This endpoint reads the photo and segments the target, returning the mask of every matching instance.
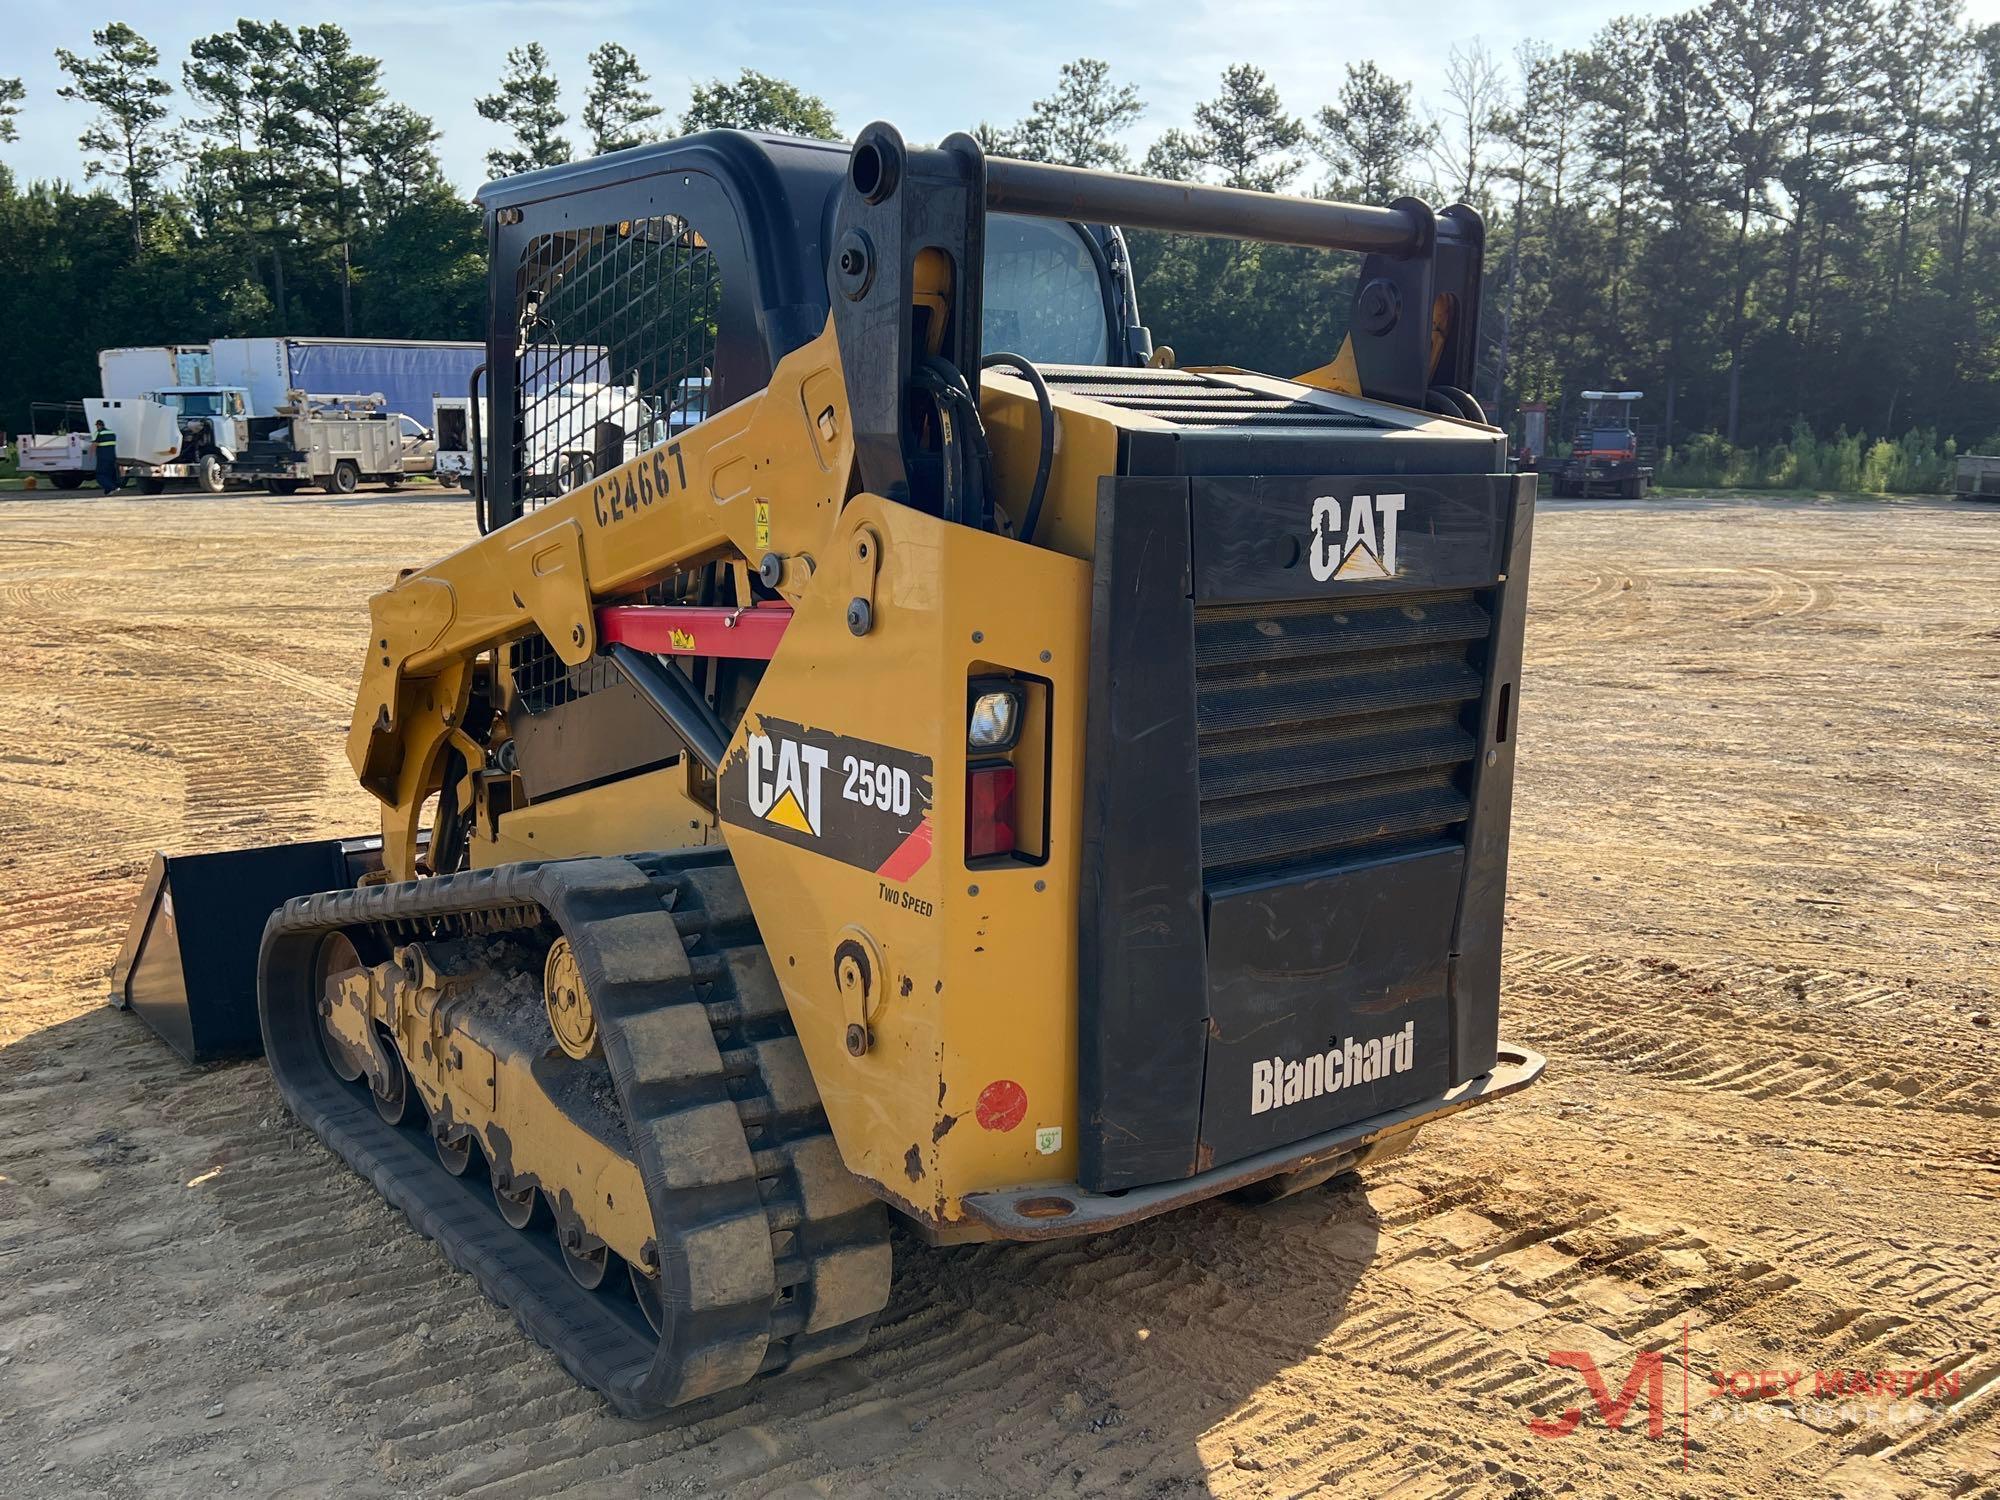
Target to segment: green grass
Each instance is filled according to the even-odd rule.
[[[1951,439],[1940,442],[1934,429],[1914,429],[1897,439],[1870,439],[1841,432],[1830,438],[1819,438],[1801,421],[1788,439],[1764,446],[1736,447],[1712,433],[1700,434],[1663,453],[1655,474],[1659,488],[1698,493],[1732,492],[1793,493],[1810,496],[1938,494],[1951,490],[1958,448]]]

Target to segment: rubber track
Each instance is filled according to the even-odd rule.
[[[737,876],[722,850],[529,864],[299,897],[271,915],[260,948],[259,1003],[268,1056],[282,1096],[297,1116],[503,1306],[574,1375],[628,1416],[642,1417],[775,1371],[817,1363],[858,1350],[889,1293],[887,1214],[843,1166]],[[666,1335],[656,1340],[628,1296],[584,1292],[565,1272],[552,1234],[514,1232],[500,1217],[482,1173],[454,1179],[437,1161],[422,1128],[384,1124],[363,1086],[344,1083],[328,1068],[319,1038],[313,990],[316,952],[323,936],[341,928],[367,940],[362,949],[520,924],[540,911],[569,937],[577,955],[652,1209],[666,1311]]]

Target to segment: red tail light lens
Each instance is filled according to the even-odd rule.
[[[1015,769],[1009,764],[970,767],[968,772],[967,859],[1012,854],[1015,850]]]

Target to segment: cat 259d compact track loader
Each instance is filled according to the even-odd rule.
[[[160,861],[117,975],[118,993],[194,1057],[262,1044],[288,1106],[585,1380],[627,1413],[646,1412],[857,1349],[889,1292],[891,1211],[935,1243],[1095,1234],[1228,1191],[1291,1192],[1401,1148],[1422,1123],[1531,1083],[1543,1062],[1497,1037],[1501,924],[1532,495],[1471,397],[1482,231],[1471,210],[1339,205],[986,158],[967,135],[919,150],[878,124],[847,148],[721,131],[504,181],[484,190],[492,268],[479,540],[377,594],[348,753],[383,812],[380,838]],[[1346,342],[1301,380],[1154,361],[1118,225],[1363,252]],[[260,929],[255,1020],[233,1004]]]

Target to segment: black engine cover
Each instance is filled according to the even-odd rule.
[[[1414,1102],[1491,1069],[1498,1044],[1499,954],[1532,486],[1512,475],[1508,474],[1159,476],[1100,482],[1087,761],[1079,1055],[1081,1185],[1100,1192],[1179,1178]]]

